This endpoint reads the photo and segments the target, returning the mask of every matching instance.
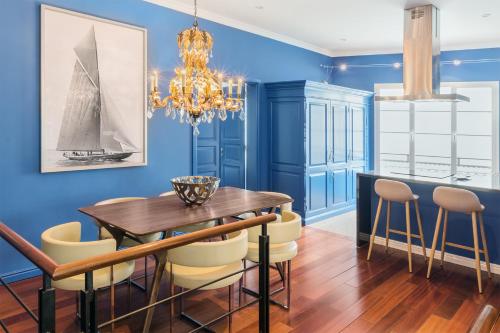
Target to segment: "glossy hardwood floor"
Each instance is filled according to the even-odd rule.
[[[306,227],[299,242],[299,256],[293,261],[292,298],[292,309],[287,312],[275,306],[271,306],[271,332],[466,332],[485,304],[500,306],[500,279],[496,276],[490,281],[483,272],[484,294],[478,294],[474,270],[446,263],[444,270],[437,263],[431,280],[426,280],[426,266],[421,256],[415,256],[414,274],[407,273],[406,253],[391,249],[387,255],[382,247],[375,246],[372,262],[365,262],[367,247],[356,249],[351,239],[324,231]],[[227,307],[227,288],[218,291],[198,292],[185,300],[185,311],[201,320],[207,320],[221,314]],[[33,322],[4,290],[0,287],[0,316],[12,332],[36,332],[36,327]],[[78,325],[75,319],[75,293],[57,291],[57,332],[78,332]],[[258,308],[254,306],[233,315],[233,332],[257,332]],[[37,278],[13,284],[14,288],[32,307],[36,308],[36,292],[41,280]],[[168,332],[168,305],[161,305],[156,310],[152,327],[152,332]],[[143,315],[139,315],[117,324],[114,332],[140,332]],[[128,290],[125,284],[117,287],[117,315],[127,311]],[[98,293],[100,322],[108,318],[109,290],[103,290]],[[146,302],[146,294],[132,287],[133,308]],[[187,332],[191,327],[177,319],[174,325],[174,332]],[[256,287],[256,271],[246,277],[249,287]],[[226,320],[213,327],[218,332],[227,331]],[[160,294],[164,298],[167,294],[168,284],[164,280]],[[271,277],[273,281],[277,281],[277,273],[273,271]],[[137,270],[139,275],[143,264],[138,263]]]

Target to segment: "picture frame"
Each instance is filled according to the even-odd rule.
[[[147,166],[147,32],[145,28],[77,12],[41,4],[40,94],[41,112],[41,173],[110,168]]]

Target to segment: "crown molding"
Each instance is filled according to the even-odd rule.
[[[308,50],[331,57],[344,57],[389,54],[398,54],[402,53],[402,46],[390,48],[364,49],[333,50],[322,47],[281,34],[250,24],[224,16],[209,10],[198,8],[198,16],[204,19],[244,31],[248,32]],[[486,42],[457,44],[443,44],[440,51],[447,51],[490,48],[496,48],[500,47],[500,41],[484,41]],[[174,10],[180,12],[191,15],[193,14],[193,6],[178,0],[143,0],[143,1]]]
[[[198,8],[198,16],[201,18],[244,31],[248,32],[268,38],[305,49],[331,57],[333,53],[331,50],[327,49],[281,34],[250,24],[224,16],[202,8]],[[143,0],[143,1],[171,9],[173,10],[191,15],[193,14],[193,7],[190,3],[189,5],[177,0]]]

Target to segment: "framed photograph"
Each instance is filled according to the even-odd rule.
[[[147,119],[146,115],[147,99],[146,84],[147,66],[147,29],[41,4],[41,172],[53,172],[122,167],[143,166],[147,164]]]

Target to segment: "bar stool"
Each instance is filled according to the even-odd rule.
[[[490,264],[482,213],[485,208],[481,203],[476,194],[468,190],[449,187],[440,186],[435,188],[433,195],[433,201],[439,206],[439,210],[433,240],[427,274],[427,278],[430,278],[433,260],[438,239],[443,212],[444,209],[444,222],[442,234],[441,251],[441,266],[443,265],[445,249],[446,245],[475,252],[475,263],[479,292],[482,293],[481,269],[480,262],[480,253],[484,254],[488,276],[491,278]],[[471,216],[474,247],[466,246],[446,241],[446,237],[448,220],[448,212],[452,212],[463,213]],[[479,249],[478,241],[477,220],[479,215],[479,224],[482,241],[483,249]]]
[[[402,182],[384,179],[377,179],[374,186],[376,192],[379,197],[378,205],[372,233],[370,237],[370,241],[367,260],[370,260],[372,250],[382,207],[383,201],[387,201],[386,226],[386,232],[385,243],[386,253],[388,249],[389,234],[393,233],[402,235],[406,235],[408,247],[408,256],[409,272],[412,273],[412,242],[411,237],[420,238],[424,258],[427,259],[426,255],[425,244],[418,201],[419,196],[414,194],[408,185]],[[390,229],[391,202],[397,202],[405,205],[406,225],[406,231]],[[410,202],[414,202],[419,233],[419,235],[413,234],[411,232],[410,219]]]

